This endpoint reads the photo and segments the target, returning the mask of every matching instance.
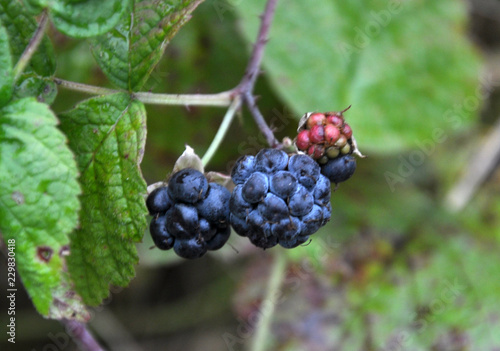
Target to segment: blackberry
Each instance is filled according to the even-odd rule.
[[[265,249],[270,248],[278,244],[286,248],[293,248],[306,242],[312,234],[329,221],[331,215],[330,194],[330,181],[320,171],[320,167],[313,159],[306,155],[296,155],[288,156],[285,152],[274,149],[263,149],[253,159],[249,156],[240,158],[236,163],[231,174],[233,181],[237,184],[231,195],[229,203],[231,225],[237,234],[248,238],[255,246]],[[322,123],[321,115],[315,123]]]
[[[230,235],[229,206],[231,194],[225,187],[215,183],[209,183],[202,173],[194,169],[186,168],[172,175],[169,182],[168,186],[155,189],[147,198],[146,203],[149,213],[153,216],[150,226],[150,232],[155,245],[162,250],[168,250],[173,248],[176,254],[184,258],[192,259],[201,257],[209,250],[218,250],[226,243]]]
[[[356,159],[352,155],[348,154],[349,155],[341,155],[340,157],[330,160],[324,165],[322,166],[321,171],[324,175],[330,179],[330,181],[336,184],[345,181],[351,177],[354,173],[356,169]]]
[[[149,195],[146,202],[147,207],[150,215],[153,215],[159,213],[165,213],[172,206],[172,202],[168,194],[167,187],[159,187],[152,191]]]
[[[181,202],[193,204],[204,198],[208,189],[208,181],[202,173],[194,169],[188,168],[184,168],[171,176],[168,186],[168,194],[170,195],[171,199],[177,202]]]
[[[363,158],[363,156],[356,147],[352,129],[348,123],[346,123],[343,115],[349,108],[339,112],[329,112],[321,113],[317,112],[305,114],[299,123],[298,135],[295,140],[295,144],[298,150],[302,151],[308,155],[321,165],[321,173],[327,177],[331,182],[337,184],[350,178],[354,172],[356,166],[354,158],[350,155],[354,152]]]

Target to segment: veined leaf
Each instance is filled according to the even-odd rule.
[[[171,1],[145,0],[135,2],[131,13],[123,18],[114,29],[103,35],[92,40],[92,51],[97,62],[112,82],[121,88],[132,91],[140,89],[144,84],[161,57],[169,41],[175,34],[189,19],[191,12],[204,0],[179,0]]]
[[[80,38],[86,38],[104,34],[115,26],[128,8],[131,0],[85,0],[81,1],[61,0],[49,0],[47,1],[40,1],[48,6],[51,19],[58,30],[69,36]]]
[[[396,152],[429,140],[434,143],[442,142],[441,133],[466,128],[474,117],[483,99],[479,85],[480,60],[465,35],[466,4],[452,0],[394,1],[340,1],[318,0],[313,2],[297,1],[279,2],[263,60],[265,71],[276,90],[290,106],[300,114],[309,111],[338,111],[353,105],[345,115],[351,127],[362,151]],[[264,0],[240,2],[234,7],[241,15],[244,35],[251,43],[255,40],[261,12],[265,4]]]
[[[142,103],[131,99],[128,94],[115,94],[89,99],[77,105],[75,109],[61,115],[61,128],[69,137],[71,149],[75,152],[80,172],[80,180],[83,190],[80,226],[71,236],[71,254],[68,258],[69,270],[77,289],[87,304],[98,305],[108,294],[108,285],[126,286],[134,275],[134,266],[138,259],[137,253],[134,243],[141,240],[147,225],[146,220],[147,211],[143,197],[146,193],[146,184],[142,177],[139,167],[144,151],[146,131],[146,118],[145,109]]]
[[[67,145],[66,137],[56,128],[57,120],[47,105],[38,102],[33,98],[25,98],[14,102],[0,109],[0,231],[5,240],[14,239],[16,264],[20,276],[37,310],[43,315],[50,318],[67,318],[85,320],[89,317],[79,297],[73,292],[65,270],[65,257],[69,241],[68,234],[77,226],[79,206],[78,198],[80,188],[77,182],[77,167],[73,156]]]

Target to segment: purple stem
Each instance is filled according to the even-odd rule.
[[[275,137],[273,131],[269,127],[266,122],[262,114],[258,108],[254,97],[250,91],[247,91],[243,96],[246,103],[257,125],[265,137],[268,144],[273,148],[277,148],[281,145]]]
[[[268,0],[263,14],[261,17],[261,23],[256,42],[253,49],[252,54],[246,69],[244,77],[239,84],[234,90],[235,94],[239,94],[246,103],[258,127],[264,135],[268,143],[272,147],[279,147],[279,143],[275,137],[273,132],[267,124],[262,114],[257,107],[253,93],[254,86],[258,75],[259,74],[264,48],[268,40],[268,36],[278,0]]]
[[[88,331],[87,326],[85,323],[78,322],[78,321],[64,319],[60,321],[66,328],[67,333],[70,335],[78,346],[80,350],[85,351],[104,351],[104,350],[95,339],[92,334]]]

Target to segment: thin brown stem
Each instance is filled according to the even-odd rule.
[[[276,148],[280,146],[280,144],[277,139],[276,139],[272,130],[267,124],[264,118],[257,105],[254,97],[251,92],[247,91],[244,95],[244,100],[256,123],[258,127],[262,133],[265,137],[267,142],[272,148]]]
[[[243,78],[236,90],[241,89],[243,95],[247,91],[253,92],[256,79],[259,73],[264,50],[265,46],[269,39],[268,38],[269,32],[276,8],[278,0],[268,0],[263,15],[261,15],[261,23],[256,41],[248,64]]]
[[[280,144],[275,137],[273,132],[266,122],[262,114],[256,104],[253,94],[255,83],[259,73],[265,46],[268,41],[268,37],[278,0],[268,0],[263,14],[261,17],[261,24],[253,50],[243,78],[239,84],[234,90],[234,94],[239,94],[244,100],[261,132],[263,133],[270,147],[279,148]]]

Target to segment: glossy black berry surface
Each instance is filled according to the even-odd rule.
[[[255,246],[265,249],[270,248],[278,244],[286,248],[292,248],[307,242],[310,236],[329,221],[331,215],[330,194],[330,181],[321,174],[319,165],[307,155],[296,155],[288,156],[285,152],[274,149],[263,149],[254,157],[243,157],[238,160],[232,171],[232,178],[236,186],[229,201],[230,207],[230,218],[231,224],[236,233],[249,239]]]
[[[147,198],[146,204],[150,213],[153,217],[150,226],[150,231],[153,241],[157,247],[163,250],[173,249],[178,256],[188,259],[193,259],[201,257],[209,250],[217,250],[224,246],[230,235],[229,205],[231,194],[225,187],[215,183],[209,183],[204,175],[196,170],[187,168],[173,174],[169,182],[168,186],[155,189]]]
[[[344,155],[334,159],[330,160],[324,165],[321,168],[321,173],[327,177],[331,182],[337,184],[345,181],[349,179],[354,173],[356,169],[356,160],[353,155]]]

